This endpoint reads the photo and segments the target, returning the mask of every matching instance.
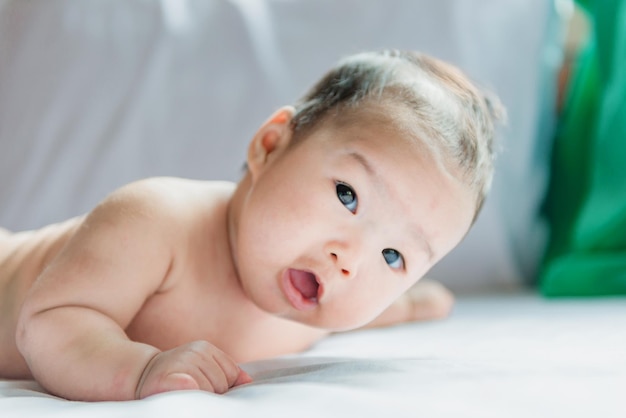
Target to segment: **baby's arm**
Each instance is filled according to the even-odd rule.
[[[448,289],[438,282],[427,279],[421,279],[381,314],[363,328],[371,328],[389,326],[406,322],[440,319],[448,316],[452,309],[454,304],[454,296]]]
[[[25,301],[18,325],[17,343],[35,378],[50,392],[70,399],[93,400],[125,400],[173,389],[203,389],[222,392],[242,378],[239,367],[229,358],[207,342],[197,342],[162,353],[153,346],[130,341],[124,331],[148,297],[171,287],[169,273],[173,260],[173,247],[178,224],[171,218],[172,209],[146,186],[128,188],[116,193],[93,211],[67,245],[40,277]]]

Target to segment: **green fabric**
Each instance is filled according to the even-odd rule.
[[[591,39],[577,60],[553,150],[552,174],[546,202],[546,215],[551,228],[551,236],[540,274],[540,291],[547,296],[577,296],[626,295],[626,0],[580,0],[580,4],[588,11],[593,26]]]

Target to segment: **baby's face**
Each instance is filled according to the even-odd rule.
[[[375,113],[356,123],[322,127],[296,145],[274,153],[253,184],[241,214],[237,236],[236,257],[241,283],[248,296],[264,311],[313,326],[334,330],[353,329],[372,320],[426,273],[433,265],[458,244],[470,226],[474,211],[474,197],[467,187],[445,172],[412,136]]]

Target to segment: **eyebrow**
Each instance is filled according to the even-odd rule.
[[[356,151],[350,151],[347,155],[359,163],[363,167],[370,177],[374,179],[384,187],[388,192],[389,188],[387,184],[366,157]],[[410,228],[409,232],[424,246],[428,254],[429,260],[432,260],[434,256],[434,252],[422,229]]]
[[[373,177],[379,181],[383,181],[378,173],[369,162],[363,155],[355,151],[352,151],[347,155],[352,158],[362,165],[371,177]]]

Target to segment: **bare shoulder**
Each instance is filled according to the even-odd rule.
[[[93,212],[99,211],[101,216],[111,215],[131,220],[138,219],[149,221],[184,221],[198,210],[202,210],[204,206],[220,203],[228,199],[234,187],[231,183],[193,180],[173,177],[152,177],[127,184],[110,194]],[[164,222],[161,227],[166,228],[171,224]]]
[[[87,217],[84,222],[84,229],[101,231],[114,230],[114,234],[98,233],[98,239],[108,236],[117,240],[134,240],[136,245],[149,246],[162,245],[161,252],[179,253],[192,234],[203,226],[215,221],[217,208],[225,208],[234,188],[231,184],[223,182],[210,182],[168,177],[153,177],[133,182],[118,189],[105,198]]]
[[[82,300],[81,305],[91,307],[96,311],[105,313],[125,329],[150,295],[171,289],[176,283],[175,275],[171,274],[176,260],[180,260],[189,239],[189,235],[194,229],[193,225],[201,220],[199,213],[202,199],[211,201],[212,184],[175,179],[153,178],[135,182],[120,188],[109,195],[86,216],[62,250],[38,279],[36,292],[32,291],[24,308],[25,313],[40,312],[52,306],[63,306],[75,300]]]
[[[181,204],[188,204],[194,197],[198,197],[198,193],[205,194],[213,194],[218,193],[223,189],[228,189],[231,183],[223,182],[204,181],[172,177],[152,177],[136,181],[123,186],[112,193],[105,200],[121,201],[143,210],[150,209],[159,210],[154,204],[164,205],[164,209],[171,209],[181,206]]]
[[[133,182],[117,190],[107,197],[85,220],[85,228],[101,231],[111,228],[116,232],[93,235],[101,241],[97,245],[118,245],[122,240],[134,248],[141,249],[141,255],[153,255],[152,260],[158,254],[161,259],[171,260],[169,271],[175,273],[177,269],[171,269],[176,263],[189,265],[198,262],[196,251],[201,250],[208,244],[206,240],[220,234],[215,231],[225,226],[225,211],[235,186],[231,183],[193,180],[169,177],[153,177]],[[167,289],[176,282],[177,274],[168,274],[169,279],[162,283],[162,290]]]

